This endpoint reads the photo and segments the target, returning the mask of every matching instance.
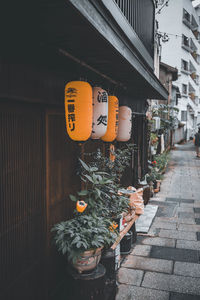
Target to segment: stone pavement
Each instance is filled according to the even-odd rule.
[[[193,144],[190,142],[184,145],[177,146],[176,150],[171,151],[171,159],[168,168],[161,186],[161,192],[156,195],[149,203],[158,206],[157,213],[147,235],[138,236],[137,241],[130,255],[125,258],[118,273],[118,281],[119,285],[116,300],[200,300],[200,159],[196,158],[196,155]]]

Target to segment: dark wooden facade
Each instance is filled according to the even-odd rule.
[[[0,51],[0,154],[0,223],[0,298],[4,300],[17,299],[30,299],[35,300],[50,299],[57,285],[63,277],[65,269],[63,258],[57,255],[52,245],[50,229],[55,223],[72,217],[73,209],[73,204],[69,199],[69,194],[74,194],[80,187],[80,179],[76,174],[78,166],[77,159],[83,151],[88,152],[94,151],[99,147],[104,150],[107,146],[102,142],[89,141],[81,145],[70,140],[65,129],[64,106],[64,86],[69,80],[82,79],[86,80],[93,85],[97,84],[118,96],[121,104],[128,104],[135,113],[133,121],[133,137],[131,141],[137,144],[138,150],[134,154],[125,184],[133,184],[147,171],[146,122],[145,115],[147,98],[156,97],[163,98],[167,95],[165,90],[153,74],[151,66],[145,64],[146,57],[140,57],[136,49],[140,43],[134,46],[126,35],[111,16],[103,1],[42,1],[39,7],[33,4],[29,7],[22,7],[18,4],[12,11],[5,7],[4,15],[7,28],[3,37],[3,46]],[[99,27],[105,29],[105,34],[96,29],[96,24],[90,23],[84,9],[91,8],[90,14],[99,22]],[[8,16],[12,17],[12,25],[6,20]],[[109,37],[113,40],[113,45],[107,41]],[[121,51],[124,46],[125,51],[123,56]],[[144,46],[141,51],[147,51]]]

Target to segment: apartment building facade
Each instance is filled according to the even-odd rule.
[[[168,5],[161,12],[156,15],[157,20],[159,24],[159,30],[160,34],[167,34],[169,38],[168,42],[162,43],[161,61],[178,69],[178,78],[176,83],[181,93],[181,97],[178,101],[177,106],[179,109],[178,119],[184,124],[185,136],[187,140],[194,135],[200,122],[200,89],[199,85],[200,67],[200,44],[199,21],[200,12],[199,7],[193,7],[193,1],[189,0],[180,0],[176,1],[169,1]]]

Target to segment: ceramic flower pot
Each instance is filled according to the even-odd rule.
[[[94,250],[89,250],[82,253],[81,255],[73,265],[74,268],[80,273],[84,272],[88,272],[94,270],[98,264],[101,258],[101,249],[102,251],[103,247],[101,247]]]

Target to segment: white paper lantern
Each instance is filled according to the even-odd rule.
[[[91,138],[94,139],[98,139],[102,137],[106,132],[107,131],[108,115],[108,95],[106,91],[99,87],[94,87],[93,90],[93,122]]]
[[[132,111],[129,107],[125,106],[121,106],[120,108],[119,106],[119,124],[117,137],[117,141],[124,141],[122,142],[128,141],[131,137],[132,119]]]

